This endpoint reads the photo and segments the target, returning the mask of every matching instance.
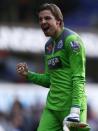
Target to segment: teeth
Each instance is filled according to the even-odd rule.
[[[49,28],[48,26],[47,28],[42,28],[45,30],[43,31],[47,31]]]

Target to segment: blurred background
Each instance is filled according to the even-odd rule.
[[[40,28],[38,23],[37,12],[38,8],[41,4],[46,2],[51,3],[51,0],[39,0],[41,1],[33,0],[0,0],[0,131],[36,131],[39,123],[40,116],[43,110],[45,103],[48,91],[49,90],[29,82],[18,76],[16,72],[16,64],[20,62],[26,62],[28,65],[30,70],[35,72],[44,73],[44,46],[47,39],[44,35]],[[86,73],[87,71],[86,80],[86,87],[88,99],[88,122],[91,127],[91,131],[98,131],[98,72],[98,0],[73,0],[75,1],[69,0],[52,0],[52,2],[58,5],[61,9],[64,16],[64,22],[65,26],[79,33],[85,44],[87,61],[86,66]]]

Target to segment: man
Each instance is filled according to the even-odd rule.
[[[38,131],[63,131],[63,127],[65,127],[68,122],[72,122],[77,123],[82,122],[86,123],[86,119],[87,105],[85,90],[85,50],[83,46],[83,43],[79,35],[72,31],[66,28],[64,28],[63,17],[61,12],[59,8],[54,4],[43,4],[40,8],[38,13],[39,21],[41,28],[46,36],[50,36],[50,38],[48,41],[45,46],[45,72],[44,74],[40,74],[29,71],[27,65],[24,63],[19,63],[16,68],[18,73],[22,76],[24,76],[29,80],[35,83],[36,84],[41,85],[45,87],[50,88],[47,98],[46,105],[42,115],[40,123],[38,129]],[[77,128],[70,127],[70,131],[89,131],[89,127],[83,128]]]

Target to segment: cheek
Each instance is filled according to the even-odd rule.
[[[57,30],[58,26],[57,24],[54,24],[54,31]]]
[[[52,22],[54,23],[51,23],[51,25],[55,30],[57,28],[58,24],[56,22]]]

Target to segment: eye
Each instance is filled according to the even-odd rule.
[[[51,20],[51,17],[50,16],[46,16],[45,19],[46,20]]]
[[[41,16],[39,19],[39,22],[43,21],[42,20]]]
[[[48,21],[52,19],[52,17],[50,16],[45,16],[43,17],[39,17],[39,22],[42,22],[43,20]]]

